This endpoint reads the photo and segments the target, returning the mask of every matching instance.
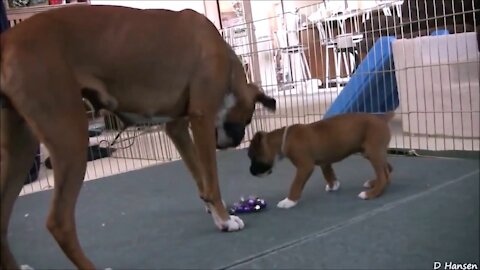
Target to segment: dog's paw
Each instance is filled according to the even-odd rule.
[[[244,227],[245,226],[243,220],[236,216],[232,215],[230,215],[228,220],[217,225],[222,231],[226,232],[230,232],[242,230]]]
[[[22,270],[34,270],[34,268],[30,267],[32,266],[26,265],[21,265],[20,268]]]
[[[366,191],[364,191],[358,194],[359,199],[360,198],[364,200],[365,200],[369,199]]]
[[[337,181],[334,181],[333,185],[331,188],[329,184],[328,183],[325,187],[325,189],[327,192],[336,191],[340,188],[340,181],[336,180]]]
[[[293,201],[288,198],[285,198],[285,199],[279,202],[278,201],[277,207],[279,208],[288,209],[293,207],[296,206],[297,202]]]
[[[372,188],[374,184],[374,180],[367,180],[363,185],[363,187],[368,188]]]

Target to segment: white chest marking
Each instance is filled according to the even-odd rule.
[[[222,106],[218,112],[217,115],[215,124],[217,129],[217,144],[220,145],[227,145],[231,144],[231,138],[227,135],[225,130],[224,128],[224,124],[229,111],[234,106],[236,102],[236,97],[232,94],[227,94],[224,99]]]

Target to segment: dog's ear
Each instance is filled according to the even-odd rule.
[[[264,106],[271,111],[275,112],[276,110],[276,100],[273,98],[268,96],[263,93],[259,93],[261,94],[257,95],[257,99],[256,100],[262,104]]]
[[[261,87],[253,83],[249,83],[248,86],[254,91],[255,101],[255,102],[259,102],[264,106],[271,111],[276,111],[276,101],[275,99],[264,94],[264,92]]]

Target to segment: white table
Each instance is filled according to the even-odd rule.
[[[369,19],[371,13],[375,11],[379,12],[382,10],[387,16],[391,15],[391,8],[397,8],[397,14],[400,14],[400,7],[404,0],[391,0],[389,1],[383,1],[374,6],[363,9],[347,9],[339,13],[339,10],[328,10],[327,2],[319,5],[319,9],[311,14],[307,19],[315,24],[318,30],[321,44],[326,46],[326,58],[325,56],[326,65],[325,80],[327,89],[331,80],[329,78],[329,49],[335,50],[334,56],[335,68],[335,77],[334,81],[338,84],[343,81],[348,81],[351,73],[356,63],[352,61],[349,55],[344,50],[355,47],[355,45],[363,40],[363,34],[360,33],[359,18],[362,17],[362,23]],[[343,58],[347,73],[347,78],[344,79],[340,78],[340,62]],[[349,19],[353,19],[353,25],[351,32],[347,33],[345,22]],[[333,30],[333,23],[338,22],[339,33],[336,36]],[[339,52],[338,49],[344,49]],[[337,12],[334,14],[331,12]]]

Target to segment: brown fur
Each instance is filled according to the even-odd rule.
[[[366,199],[371,199],[380,195],[390,180],[391,165],[387,161],[387,150],[391,136],[387,122],[393,117],[393,113],[388,113],[384,115],[375,115],[363,113],[351,113],[334,117],[309,124],[295,124],[288,128],[283,154],[296,166],[297,170],[295,178],[290,188],[288,199],[295,202],[299,201],[303,189],[313,170],[316,165],[320,166],[329,188],[333,188],[337,179],[331,165],[355,153],[361,153],[371,162],[376,174],[376,179],[367,182],[372,188],[366,192]],[[254,167],[256,163],[265,164],[264,168],[273,167],[276,157],[280,155],[283,135],[285,131],[285,127],[268,133],[264,132],[259,132],[255,134],[251,142],[248,153]]]
[[[78,268],[89,269],[95,268],[82,250],[77,239],[74,211],[86,168],[87,132],[87,120],[81,97],[89,98],[97,109],[105,109],[120,116],[124,113],[133,113],[145,117],[160,116],[174,119],[166,125],[166,131],[176,146],[196,182],[199,195],[211,210],[216,225],[223,230],[238,230],[244,227],[237,218],[235,227],[222,202],[218,181],[215,152],[216,146],[217,115],[227,94],[234,96],[236,103],[226,114],[224,120],[245,127],[250,121],[257,101],[275,110],[275,100],[264,95],[256,85],[247,83],[242,64],[211,22],[206,17],[191,10],[177,12],[162,10],[140,10],[128,8],[101,6],[75,6],[55,9],[35,15],[1,34],[0,97],[9,104],[1,109],[1,260],[1,269],[15,269],[17,264],[9,249],[7,238],[7,229],[12,208],[34,156],[36,147],[40,141],[49,149],[54,170],[55,191],[47,224],[48,228],[64,252]],[[221,147],[236,146],[229,142]],[[189,136],[189,124],[194,138]]]

